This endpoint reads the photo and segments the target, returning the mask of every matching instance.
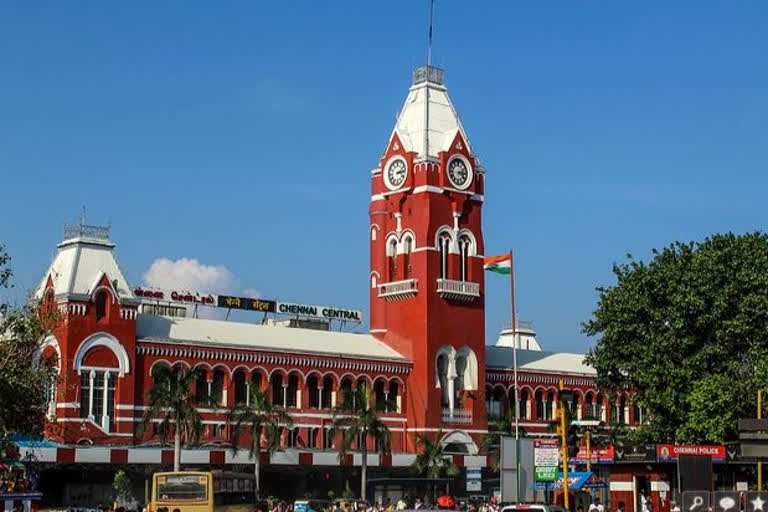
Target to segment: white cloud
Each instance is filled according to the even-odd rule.
[[[176,260],[165,258],[158,258],[153,261],[148,269],[144,274],[144,283],[147,287],[171,290],[242,296],[254,298],[260,297],[260,292],[252,288],[241,289],[239,280],[226,266],[201,264],[197,259],[189,258],[180,258]],[[199,307],[197,313],[200,318],[217,319],[224,319],[226,310],[213,307]],[[191,316],[194,307],[190,306],[186,315]]]
[[[226,267],[201,264],[196,259],[186,258],[181,258],[175,261],[167,258],[159,258],[154,260],[144,275],[144,280],[147,286],[157,288],[190,291],[205,293],[219,293],[228,294],[236,291],[238,282],[235,276]]]
[[[260,292],[258,290],[251,288],[247,288],[243,289],[242,293],[244,297],[253,298],[260,298],[261,296]]]

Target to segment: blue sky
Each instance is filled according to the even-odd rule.
[[[267,298],[367,308],[367,210],[370,171],[381,154],[409,85],[411,67],[424,62],[426,0],[379,2],[18,2],[6,4],[0,17],[0,191],[3,219],[0,238],[14,257],[16,293],[36,285],[52,256],[64,222],[74,221],[85,203],[91,222],[111,221],[120,259],[129,280],[138,285],[156,258],[189,258],[228,269],[229,290],[254,289]],[[714,232],[765,229],[768,181],[768,2],[466,2],[436,1],[434,63],[444,68],[450,93],[475,148],[488,170],[484,230],[487,254],[516,249],[519,315],[534,320],[546,350],[584,351],[591,343],[579,331],[595,305],[595,286],[612,283],[611,265],[629,253],[641,258],[673,240],[696,240]],[[487,276],[487,328],[489,341],[509,314],[506,280]]]

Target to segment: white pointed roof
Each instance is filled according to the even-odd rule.
[[[49,274],[53,281],[53,286],[57,297],[88,298],[105,274],[115,288],[120,299],[135,299],[132,290],[117,262],[114,252],[115,244],[108,239],[107,231],[100,227],[101,231],[87,230],[80,229],[74,236],[65,236],[65,240],[58,244],[58,251],[34,295],[34,299],[42,299]],[[89,226],[80,226],[77,228],[86,228]]]
[[[436,158],[439,152],[448,150],[457,133],[461,133],[468,146],[470,143],[443,83],[443,70],[431,67],[422,67],[415,70],[413,76],[413,82],[392,134],[397,133],[406,151],[416,152],[419,159]]]

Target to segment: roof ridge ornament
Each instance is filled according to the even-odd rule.
[[[109,241],[110,239],[111,222],[109,222],[105,225],[90,225],[86,223],[86,210],[84,205],[78,224],[64,226],[64,240],[68,240],[74,238],[89,238]]]

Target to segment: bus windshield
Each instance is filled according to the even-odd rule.
[[[159,501],[199,501],[207,499],[207,475],[171,474],[157,476],[156,499]]]

